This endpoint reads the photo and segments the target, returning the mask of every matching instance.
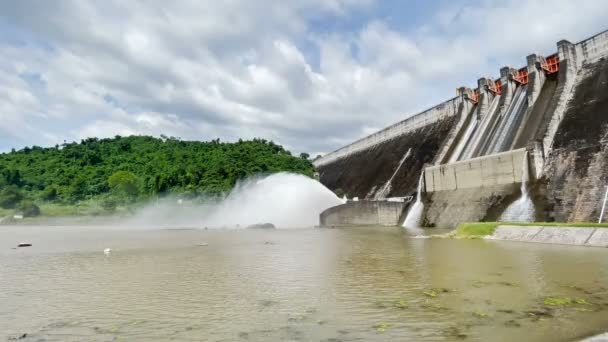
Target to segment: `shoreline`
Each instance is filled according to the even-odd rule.
[[[608,247],[608,224],[588,223],[558,223],[554,222],[546,223],[539,222],[535,223],[521,223],[482,222],[478,223],[466,223],[459,226],[451,235],[451,237],[458,238],[464,238],[492,240],[565,245],[583,246],[588,247]]]

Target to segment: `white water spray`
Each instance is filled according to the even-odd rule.
[[[419,180],[417,192],[416,201],[412,206],[409,211],[404,222],[403,227],[411,229],[419,229],[424,207],[424,205],[422,202],[421,197],[422,187],[423,185],[424,169],[421,173]]]
[[[608,187],[607,185],[605,194],[601,211],[598,223],[602,223],[605,211],[605,208],[608,201]]]
[[[220,227],[224,226],[231,227],[238,226],[245,227],[249,225],[269,222],[280,228],[311,227],[318,225],[320,213],[328,208],[342,204],[343,200],[338,197],[331,191],[314,179],[301,175],[286,173],[278,173],[262,178],[251,178],[239,183],[231,192],[208,217],[203,218],[203,224],[210,227]]]
[[[314,179],[301,175],[289,173],[278,173],[266,176],[253,176],[237,183],[233,189],[224,199],[220,200],[213,198],[201,198],[190,200],[182,200],[181,205],[178,198],[170,197],[157,201],[138,211],[135,215],[120,222],[120,226],[139,227],[143,229],[156,228],[245,228],[250,225],[265,223],[271,223],[278,228],[288,228],[311,227],[319,224],[319,214],[327,208],[343,204],[344,199],[338,197],[331,191]]]
[[[529,179],[528,156],[527,150],[524,154],[522,164],[522,171],[521,194],[520,198],[514,202],[504,211],[499,220],[503,222],[533,222],[535,218],[535,210],[534,205],[529,195],[528,187]]]

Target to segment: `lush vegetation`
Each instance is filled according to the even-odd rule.
[[[74,205],[93,201],[106,210],[112,211],[116,206],[135,202],[143,199],[172,194],[187,198],[199,196],[217,196],[230,190],[238,180],[254,174],[265,174],[286,171],[313,176],[314,170],[308,155],[304,153],[296,157],[279,145],[262,139],[225,143],[215,140],[209,142],[185,141],[176,138],[139,136],[117,137],[108,139],[89,138],[78,143],[68,143],[50,148],[30,147],[8,153],[0,154],[0,208],[25,211],[32,214],[37,212],[34,202],[44,205]]]
[[[457,227],[455,236],[464,238],[471,237],[480,237],[493,234],[497,227],[501,225],[520,226],[547,226],[570,227],[608,227],[608,223],[604,223],[600,224],[596,223],[571,223],[549,222],[534,222],[530,223],[514,222],[479,222],[477,223],[463,223]]]

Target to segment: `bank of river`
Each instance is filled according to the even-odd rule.
[[[448,234],[444,235],[445,237],[468,238],[480,238],[509,241],[581,246],[592,247],[608,247],[608,224],[576,223],[511,223],[489,222],[481,222],[479,223],[466,223],[461,225],[454,231]]]
[[[423,239],[411,238],[399,228],[376,228],[269,230],[172,230],[87,227],[0,226],[0,332],[7,338],[27,333],[27,339],[53,341],[85,340],[94,341],[123,340],[296,341],[413,340],[572,341],[605,331],[608,326],[608,261],[606,249],[532,244],[498,243],[483,240]],[[32,242],[33,247],[12,249],[20,241]],[[113,250],[110,255],[103,255],[105,247]]]

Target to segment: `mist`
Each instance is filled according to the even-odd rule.
[[[317,181],[306,176],[289,173],[278,173],[266,176],[254,176],[238,182],[230,193],[222,200],[208,201],[203,198],[196,201],[188,201],[175,198],[167,198],[151,204],[139,210],[131,217],[124,219],[120,224],[135,227],[210,228],[244,228],[248,226],[263,223],[271,223],[278,228],[294,228],[313,227],[319,224],[319,214],[326,209],[344,203],[334,193]]]

